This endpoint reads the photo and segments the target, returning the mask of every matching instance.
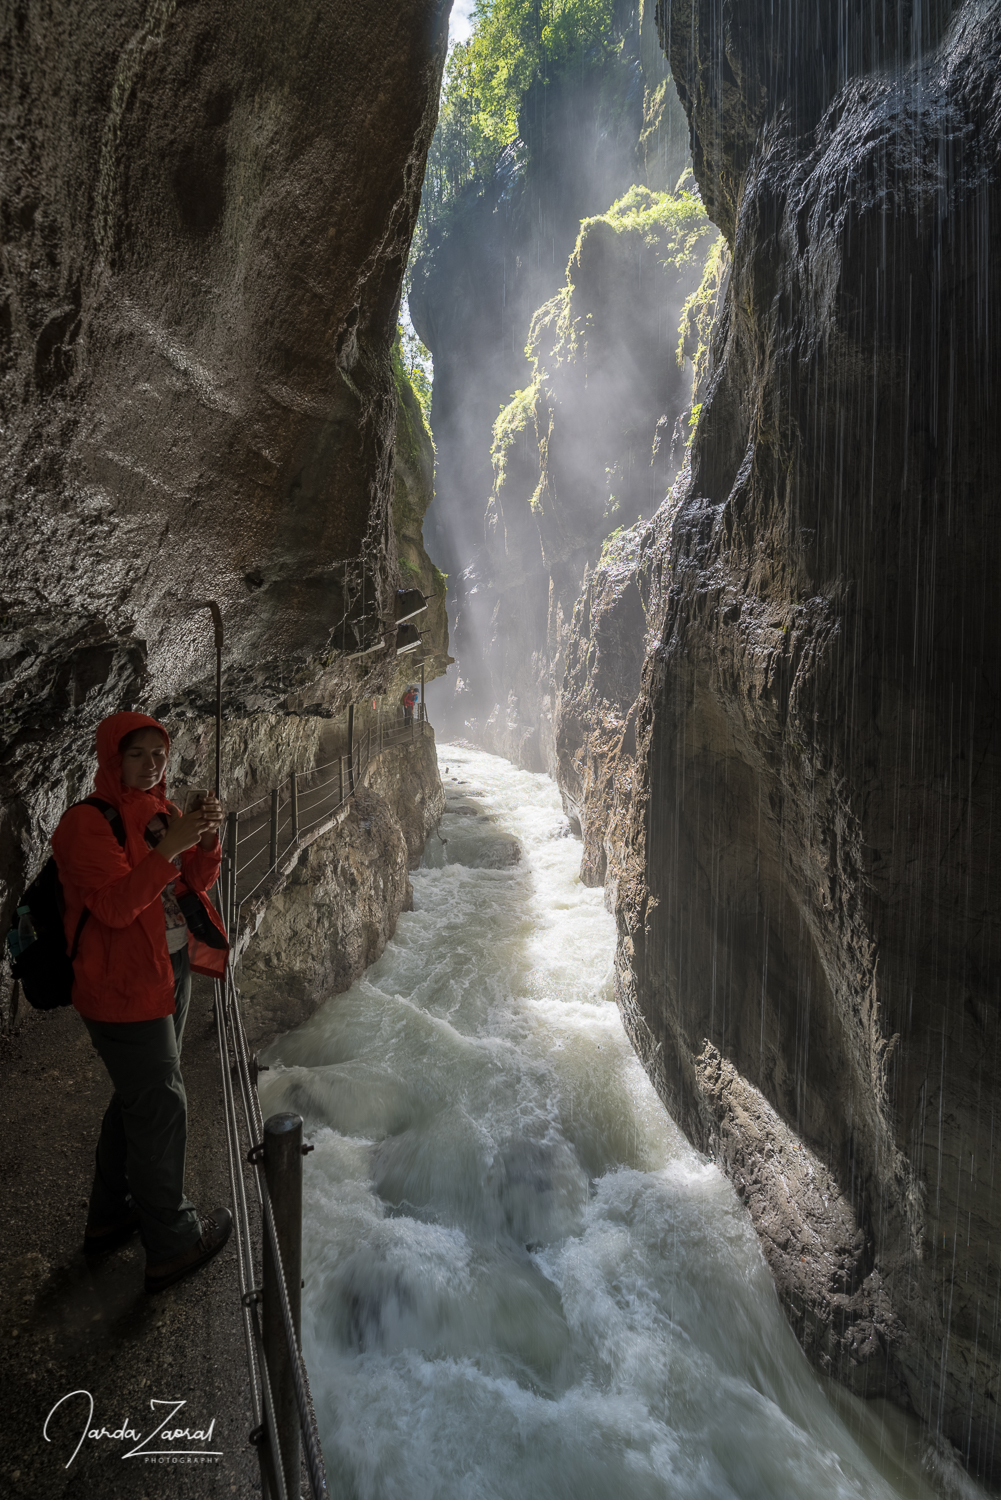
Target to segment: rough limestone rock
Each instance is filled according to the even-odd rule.
[[[449,12],[438,0],[265,4],[123,0],[82,6],[59,0],[52,6],[7,5],[0,23],[0,155],[4,169],[0,298],[0,512],[1,900],[19,885],[85,768],[95,720],[128,702],[202,713],[211,699],[212,627],[200,601],[218,599],[227,631],[227,713],[328,709],[386,688],[392,677],[392,599],[400,580],[392,516],[397,395],[391,356],[399,296],[436,109]]]
[[[414,262],[409,304],[416,327],[435,358],[433,418],[438,457],[436,506],[429,518],[429,547],[450,575],[449,605],[459,668],[448,728],[535,770],[555,766],[552,722],[562,666],[562,640],[587,561],[593,562],[604,533],[651,511],[667,488],[648,485],[655,424],[664,411],[663,388],[671,386],[677,317],[647,317],[638,339],[642,350],[659,341],[657,361],[638,358],[639,374],[624,367],[623,352],[634,330],[632,307],[624,307],[617,330],[613,277],[594,231],[585,264],[572,265],[570,279],[581,283],[575,315],[591,309],[606,325],[591,349],[592,404],[579,410],[580,426],[594,425],[599,357],[631,386],[627,394],[620,383],[619,408],[643,408],[623,425],[616,410],[607,414],[600,457],[590,441],[573,461],[574,423],[570,385],[584,385],[586,361],[582,358],[553,400],[561,408],[553,469],[562,497],[550,495],[547,555],[529,501],[537,487],[548,413],[539,409],[539,435],[532,428],[532,399],[523,402],[500,444],[507,473],[501,486],[492,454],[498,411],[533,382],[524,350],[551,299],[564,295],[582,219],[604,214],[635,183],[655,191],[673,189],[688,157],[687,129],[656,33],[654,0],[617,8],[615,53],[533,82],[519,112],[519,141],[503,154],[491,179],[460,196],[432,229]],[[596,527],[592,513],[603,467],[630,460],[622,426],[632,427],[640,503],[620,485],[622,512]],[[652,301],[658,274],[654,253],[635,236],[632,247],[637,276]],[[629,258],[624,243],[611,249],[607,262]],[[590,551],[572,533],[582,529],[592,534]],[[557,535],[576,510],[568,538]],[[598,493],[598,512],[610,496]]]
[[[705,252],[718,236],[693,192],[657,193],[636,184],[604,213],[583,220],[561,289],[534,314],[526,348],[534,368],[530,382],[502,410],[493,427],[493,490],[486,511],[484,544],[468,576],[475,579],[480,625],[476,663],[483,714],[469,720],[469,731],[488,749],[533,770],[555,769],[558,756],[554,734],[574,610],[585,575],[609,548],[614,552],[625,527],[656,510],[686,449],[675,427],[690,398],[690,377],[677,358],[679,317],[687,296],[697,288]]]
[[[661,8],[665,42],[691,123],[695,170],[707,208],[732,241],[732,271],[689,471],[637,546],[635,564],[592,583],[589,606],[595,651],[614,652],[636,588],[645,600],[644,666],[615,690],[610,667],[592,699],[577,667],[578,714],[595,705],[595,736],[637,734],[626,809],[611,807],[606,776],[594,774],[596,845],[617,862],[618,996],[630,1031],[667,1105],[694,1141],[717,1154],[746,1197],[786,1304],[811,1358],[862,1393],[891,1395],[952,1440],[974,1473],[997,1480],[998,1319],[997,1068],[1001,906],[997,870],[1001,642],[995,596],[1001,558],[1001,434],[994,411],[1001,332],[1001,243],[989,228],[1001,212],[1001,4],[759,6],[748,0],[680,0]]]
[[[272,899],[242,961],[237,976],[248,1034],[254,1047],[263,1047],[278,1034],[303,1021],[321,1001],[346,989],[379,957],[395,930],[400,912],[412,908],[413,894],[408,872],[419,862],[426,840],[444,812],[445,799],[438,773],[434,737],[425,734],[411,744],[387,750],[369,766],[362,783],[337,826],[306,849],[282,890]]]

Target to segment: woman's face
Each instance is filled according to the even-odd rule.
[[[138,732],[122,754],[121,780],[124,787],[150,790],[162,779],[167,761],[167,751],[163,736],[153,728]]]

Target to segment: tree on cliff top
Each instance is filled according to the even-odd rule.
[[[466,190],[477,190],[490,178],[506,148],[516,145],[519,135],[519,112],[530,88],[571,70],[600,63],[620,45],[622,0],[476,0],[471,38],[453,47],[446,66],[438,126],[428,159],[417,238],[419,243]]]

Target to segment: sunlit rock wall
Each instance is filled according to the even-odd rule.
[[[390,618],[400,570],[391,519],[397,403],[391,360],[397,306],[435,113],[449,17],[441,0],[277,4],[112,0],[100,5],[6,6],[0,39],[4,187],[0,219],[0,415],[4,437],[0,469],[0,691],[2,698],[0,898],[17,889],[65,803],[85,783],[95,721],[131,701],[175,717],[211,703],[212,627],[200,600],[218,599],[226,625],[226,715],[334,708],[392,682],[392,642],[358,661],[344,648],[344,559],[366,575],[355,609]]]
[[[1001,894],[998,883],[1000,630],[995,597],[1001,566],[1001,433],[995,413],[1001,340],[1001,5],[758,5],[743,0],[663,5],[664,40],[691,121],[695,169],[706,206],[731,240],[734,264],[688,474],[617,578],[609,568],[590,593],[599,651],[616,647],[634,588],[644,595],[642,681],[624,681],[609,719],[634,725],[638,747],[620,806],[604,816],[616,869],[618,995],[632,1036],[668,1106],[695,1142],[717,1153],[749,1205],[786,1306],[810,1357],[861,1392],[889,1394],[945,1433],[977,1474],[997,1476],[999,1214],[996,1127]]]
[[[542,433],[535,435],[530,401],[514,444],[525,448],[523,464],[514,453],[503,498],[497,494],[491,451],[497,412],[533,379],[524,351],[536,313],[565,285],[582,218],[603,214],[634,183],[658,190],[674,187],[688,157],[686,126],[656,34],[654,0],[620,7],[621,44],[611,57],[537,80],[527,92],[519,118],[519,140],[503,154],[491,181],[455,200],[414,263],[410,305],[415,325],[434,356],[433,426],[437,448],[437,493],[427,545],[450,575],[449,601],[458,669],[449,676],[456,689],[448,726],[532,769],[556,766],[552,722],[562,665],[561,635],[577,596],[583,569],[600,548],[603,533],[590,516],[594,496],[575,492],[580,474],[587,476],[582,489],[600,489],[603,467],[620,459],[628,446],[621,430],[591,464],[592,442],[574,465],[569,456],[574,418],[566,400],[559,420],[564,519],[580,501],[576,530],[590,531],[590,551],[551,523],[547,556],[528,502],[539,483]],[[646,479],[659,405],[646,429],[643,421],[671,381],[675,330],[655,314],[645,319],[640,342],[661,339],[664,357],[631,387],[640,412],[632,445],[643,450],[641,465]],[[613,310],[613,266],[602,281],[601,249],[594,235],[583,270],[596,317]],[[646,289],[657,279],[653,256],[640,250],[633,270]],[[605,329],[606,350],[624,367],[613,329]],[[631,308],[622,320],[618,344],[624,345],[635,321]],[[604,531],[636,519],[637,509],[612,519]],[[624,245],[620,258],[624,276],[629,276]]]
[[[585,575],[607,551],[616,552],[622,531],[656,510],[686,450],[677,419],[689,403],[690,379],[676,357],[679,316],[686,295],[698,285],[703,254],[716,234],[693,193],[657,194],[635,185],[607,213],[584,220],[560,290],[533,317],[528,345],[533,367],[532,381],[499,415],[493,433],[494,488],[486,512],[485,539],[476,576],[481,598],[489,603],[489,626],[482,631],[482,665],[491,711],[471,726],[485,747],[532,769],[559,769],[568,814],[580,817],[573,781],[591,728],[587,722],[563,715],[560,747],[555,737],[574,613]]]

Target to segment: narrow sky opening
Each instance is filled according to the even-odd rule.
[[[469,39],[472,29],[472,13],[475,0],[454,0],[449,27],[449,47],[458,42],[464,42]]]

